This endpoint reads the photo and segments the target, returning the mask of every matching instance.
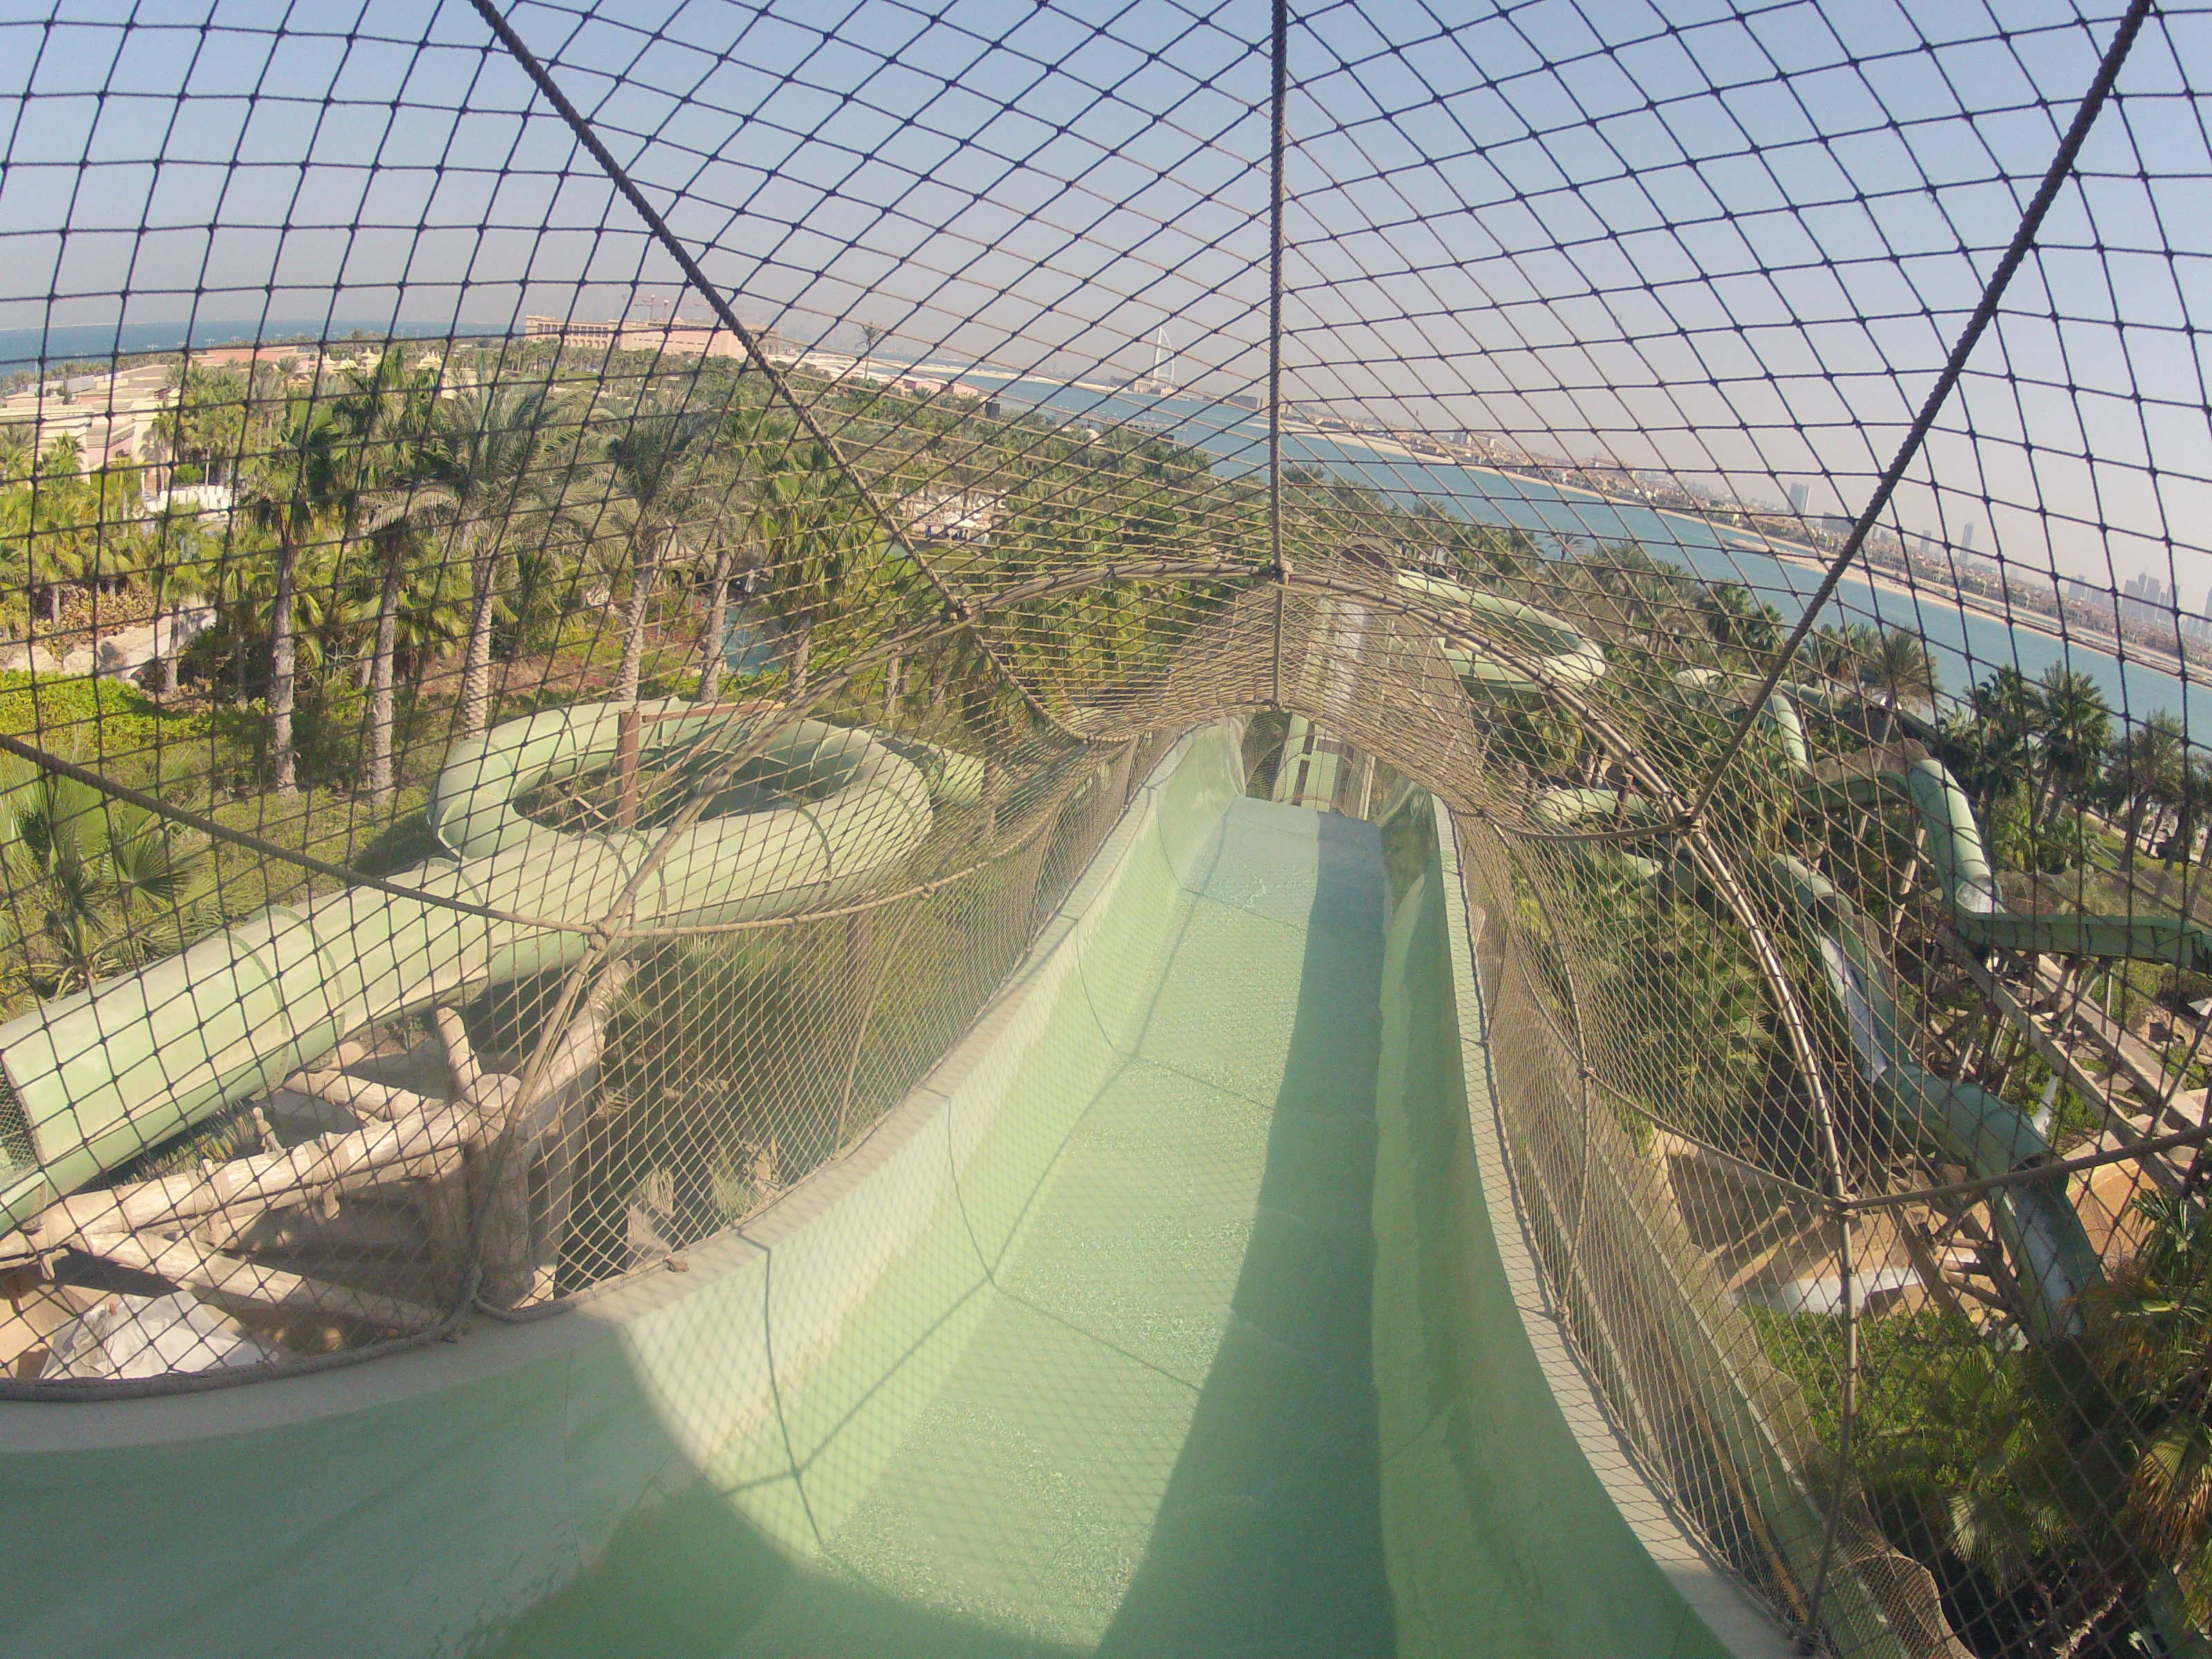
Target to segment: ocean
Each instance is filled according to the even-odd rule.
[[[1820,580],[1820,573],[1774,557],[1750,534],[1686,514],[1605,498],[1486,468],[1381,455],[1353,437],[1285,429],[1283,459],[1367,485],[1404,506],[1427,498],[1474,520],[1525,530],[1554,556],[1578,544],[1630,540],[1705,579],[1741,583],[1795,623]],[[1959,695],[2002,665],[2034,678],[2061,663],[2095,680],[2116,712],[2136,722],[2163,711],[2182,719],[2195,739],[2212,744],[2212,686],[2079,641],[2063,641],[1930,596],[1900,593],[1853,577],[1841,584],[1825,619],[1840,623],[1873,623],[1926,636],[1947,692]],[[960,378],[1015,402],[1105,421],[1142,422],[1216,457],[1217,470],[1240,474],[1265,465],[1266,422],[1252,411],[1211,399],[1109,392],[1020,378],[979,368],[960,370]]]
[[[374,338],[441,337],[454,332],[501,335],[508,331],[503,325],[392,323],[387,319],[272,319],[264,322],[229,320],[64,325],[48,329],[0,329],[0,374],[12,374],[46,362],[104,362],[119,355],[179,349],[188,343],[197,348],[280,341],[297,337],[340,339],[357,332]]]

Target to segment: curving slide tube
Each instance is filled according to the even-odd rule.
[[[1836,788],[1863,805],[1874,805],[1885,794],[1901,796],[1915,807],[1923,823],[1925,851],[1957,934],[1968,946],[2166,963],[2197,972],[2212,972],[2212,931],[2172,916],[2014,912],[2005,908],[1981,830],[1965,792],[1943,763],[1931,757],[1827,782],[1817,777],[1809,759],[1798,703],[1821,708],[1827,693],[1812,685],[1778,687],[1764,711],[1792,766],[1810,786]],[[1721,702],[1728,678],[1715,669],[1687,669],[1671,677],[1677,689],[1695,701]]]
[[[1809,775],[1812,765],[1800,714],[1791,694],[1796,688],[1778,688],[1769,697],[1763,712],[1793,769]],[[1677,671],[1670,678],[1672,684],[1688,703],[1714,709],[1725,706],[1731,701],[1728,691],[1738,684],[1735,678],[1714,668],[1692,668]]]
[[[454,858],[431,859],[387,879],[422,897],[364,888],[268,908],[168,958],[33,1010],[0,1027],[0,1231],[15,1228],[49,1203],[229,1104],[258,1094],[332,1050],[349,1030],[477,994],[494,984],[573,964],[661,838],[651,829],[567,834],[530,821],[514,805],[527,790],[601,769],[614,758],[622,710],[599,704],[508,721],[452,750],[432,793],[428,822]],[[924,744],[772,714],[694,713],[690,703],[651,703],[638,709],[645,754],[704,772],[721,752],[775,728],[763,754],[743,765],[646,878],[629,915],[635,926],[683,926],[794,915],[866,890],[905,858],[932,826],[932,799],[960,801],[980,787],[981,763]],[[501,917],[455,909],[441,899],[506,914]]]
[[[1398,587],[1445,607],[1470,611],[1480,629],[1496,635],[1502,643],[1533,659],[1552,685],[1577,690],[1595,684],[1606,672],[1607,660],[1601,647],[1562,619],[1524,604],[1409,570],[1395,573]],[[1550,689],[1495,658],[1455,642],[1444,641],[1443,653],[1471,695],[1540,697]]]
[[[1865,1079],[1889,1121],[1925,1146],[1964,1164],[1973,1180],[2034,1169],[2052,1158],[2049,1145],[2019,1109],[1974,1085],[1936,1077],[1918,1065],[1901,1033],[1899,1015],[1886,969],[1865,945],[1856,908],[1823,877],[1799,860],[1785,856],[1775,860],[1789,895],[1799,911]],[[2098,1259],[2066,1192],[2063,1176],[2000,1188],[1992,1194],[1995,1222],[2027,1296],[2024,1313],[2031,1336],[2042,1341],[2079,1331],[2075,1297],[2102,1278]]]
[[[1816,687],[1778,688],[1763,710],[1790,765],[1809,786],[1837,787],[1866,805],[1889,793],[1909,800],[1921,817],[1929,864],[1958,935],[1969,946],[2139,958],[2212,969],[2212,934],[2175,918],[2017,914],[2006,909],[1972,804],[1946,766],[1930,757],[1823,784],[1810,764],[1798,701],[1819,702]],[[1869,1084],[1889,1121],[1923,1144],[1963,1164],[1977,1179],[2019,1171],[2050,1160],[2051,1149],[2021,1109],[1972,1085],[1936,1078],[1913,1060],[1885,971],[1863,944],[1853,908],[1826,878],[1794,858],[1775,860]],[[2000,1231],[2028,1290],[2031,1333],[2041,1339],[2075,1329],[2072,1298],[2101,1276],[2096,1257],[2062,1183],[2037,1183],[2007,1188],[1996,1206]],[[1611,792],[1549,791],[1541,799],[1546,816],[1555,823],[1614,811]],[[1724,700],[1726,678],[1717,670],[1692,668],[1671,677],[1686,701],[1717,706]]]
[[[1826,782],[1812,767],[1800,704],[1824,713],[1830,699],[1821,687],[1778,686],[1762,710],[1790,765],[1808,787],[1838,787],[1866,805],[1887,792],[1905,797],[1920,813],[1927,856],[1956,933],[1969,946],[2152,960],[2212,972],[2212,933],[2171,917],[2017,914],[2004,908],[1983,836],[1965,792],[1941,762],[1929,757]],[[2051,1160],[2051,1149],[2023,1111],[1976,1085],[1935,1077],[1913,1060],[1884,966],[1866,946],[1852,906],[1825,878],[1797,860],[1782,856],[1775,862],[1878,1109],[1898,1130],[1965,1165],[1976,1180],[2032,1169]],[[1994,1193],[1993,1220],[2025,1291],[2027,1332],[2036,1341],[2068,1337],[2081,1329],[2076,1297],[2102,1279],[2101,1266],[2060,1177],[2020,1183]],[[1634,811],[1615,791],[1558,789],[1539,796],[1537,817],[1560,829]],[[2169,1578],[2154,1590],[2154,1618],[2164,1644],[2174,1653],[2203,1651]],[[1671,676],[1686,703],[1716,706],[1726,700],[1725,677],[1717,670],[1689,668]],[[1665,879],[1674,864],[1612,848],[1620,868],[1648,880]]]
[[[1774,865],[1800,918],[1806,940],[1877,1106],[1893,1127],[1923,1146],[1962,1164],[1977,1180],[2033,1168],[2051,1158],[2049,1145],[2021,1109],[1973,1085],[1938,1078],[1918,1065],[1901,1033],[1901,1019],[1884,969],[1863,943],[1854,908],[1824,877],[1796,859],[1783,855]],[[2000,1232],[2029,1294],[2026,1318],[2038,1340],[2075,1329],[2075,1297],[2100,1277],[2096,1257],[2063,1185],[2057,1181],[2005,1188],[1995,1205]],[[1539,798],[1538,816],[1553,827],[1650,811],[1648,803],[1601,790],[1551,790]],[[1962,795],[1949,783],[1966,825],[1948,854],[1930,860],[1955,907],[1959,890],[1989,893],[1995,886]],[[1950,783],[1941,765],[1929,760],[1913,769],[1929,810],[1950,810],[1937,781]],[[1655,860],[1616,853],[1622,868],[1655,880],[1667,870]],[[1794,732],[1802,741],[1802,728],[1783,726],[1784,746]]]

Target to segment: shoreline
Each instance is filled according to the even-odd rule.
[[[2136,662],[2181,680],[2197,665],[2138,641],[2112,635],[2069,631],[2035,612],[2006,609],[1978,595],[1959,593],[1948,598],[1905,584],[1896,577],[1856,564],[1844,578],[1880,588],[1918,605],[1929,603],[1976,614],[2011,629],[2036,633],[2064,647],[2093,650],[2122,663]],[[1778,562],[1825,574],[1826,562],[1810,552],[1784,551],[1770,544],[1765,551]]]
[[[1448,466],[1463,473],[1486,475],[1521,501],[1540,506],[1547,497],[1531,493],[1532,485],[1565,504],[1577,498],[1614,509],[1636,508],[1690,527],[1711,538],[1716,553],[1759,556],[1818,575],[1825,575],[1829,562],[1814,550],[1647,501],[1613,497],[1585,486],[1525,477],[1489,462],[1419,454],[1392,438],[1353,431],[1325,430],[1301,416],[1285,416],[1283,435],[1363,450],[1380,465],[1431,468]],[[1908,583],[1860,561],[1844,578],[1919,605],[1930,605],[1981,617],[2008,629],[2032,632],[2067,649],[2091,651],[2124,667],[2132,663],[2189,686],[2191,669],[2204,666],[2147,644],[2113,635],[2069,631],[2059,621],[1955,591],[1948,597]],[[1112,397],[1133,397],[1127,390],[1078,381],[1065,387]],[[996,368],[980,371],[1014,385],[1028,378]],[[1242,419],[1263,419],[1265,413],[1239,410]],[[1241,420],[1214,428],[1226,434]],[[1308,462],[1326,465],[1325,459],[1309,455]],[[1655,556],[1666,557],[1668,549],[1652,549]],[[1687,550],[1688,543],[1678,540],[1677,552]],[[1808,596],[1791,589],[1792,597],[1801,601]],[[1214,401],[1187,393],[1194,401]]]

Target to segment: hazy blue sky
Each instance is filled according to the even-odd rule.
[[[1296,6],[1287,356],[1293,396],[1359,401],[1392,423],[1507,428],[1534,447],[1756,481],[1812,480],[1815,508],[1855,508],[1942,359],[2092,70],[2119,3],[1940,4],[1531,3]],[[981,1],[745,5],[519,5],[514,19],[750,317],[812,335],[846,318],[896,325],[909,347],[1068,372],[1109,360],[1139,368],[1164,324],[1187,374],[1237,390],[1261,374],[1265,325],[1267,5]],[[128,319],[400,318],[505,326],[529,311],[611,315],[675,275],[465,4],[117,3],[65,3],[60,25],[0,21],[0,329]],[[2212,463],[2199,324],[2212,297],[2212,167],[2197,86],[2212,86],[2212,26],[2203,12],[2163,7],[1965,392],[1903,510],[1917,530],[1978,525],[2014,559],[2078,571],[2175,568],[2191,596],[2212,581]]]

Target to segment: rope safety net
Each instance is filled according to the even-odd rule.
[[[1169,744],[1206,721],[1241,718],[1251,793],[1377,823],[1433,815],[1455,836],[1504,1137],[1549,1293],[1621,1437],[1712,1553],[1782,1619],[1846,1654],[2199,1652],[2212,1605],[2212,899],[2203,890],[2212,820],[2212,434],[2202,366],[2212,23],[2187,4],[1972,8],[1220,5],[494,5],[366,3],[246,22],[188,4],[0,24],[0,1393],[54,1402],[250,1382],[566,1309],[743,1224],[864,1138],[960,1038],[1077,882]]]

